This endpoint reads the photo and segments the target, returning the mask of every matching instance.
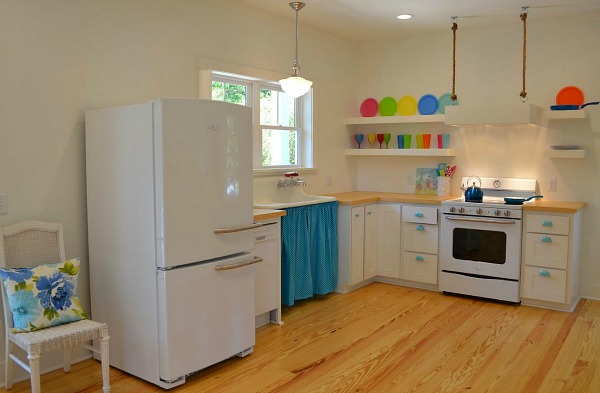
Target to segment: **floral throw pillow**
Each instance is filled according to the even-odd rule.
[[[80,259],[76,258],[61,263],[41,265],[31,268],[0,268],[0,276],[3,281],[9,305],[13,315],[14,328],[10,331],[14,333],[27,332],[88,318],[78,298],[78,276],[80,265]]]

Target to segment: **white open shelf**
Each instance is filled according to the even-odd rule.
[[[544,157],[555,158],[585,158],[587,152],[583,149],[567,150],[560,150],[548,149],[544,151]]]
[[[577,110],[561,110],[559,111],[545,110],[544,115],[547,120],[572,119],[588,119],[588,112],[584,110],[581,109]]]
[[[455,156],[455,149],[393,149],[380,149],[376,148],[372,149],[368,148],[363,149],[345,149],[344,154],[348,156],[420,156],[443,157],[451,157]]]
[[[391,124],[414,123],[445,123],[445,116],[442,114],[435,114],[433,115],[423,115],[401,116],[385,116],[363,117],[344,118],[345,125],[375,124]]]

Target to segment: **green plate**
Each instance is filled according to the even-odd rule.
[[[390,97],[386,97],[382,99],[381,99],[379,103],[379,114],[382,116],[391,116],[395,115],[397,106],[396,101],[394,98]]]

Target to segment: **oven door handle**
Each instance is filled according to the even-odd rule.
[[[505,224],[515,224],[516,222],[515,220],[505,219],[507,220],[502,219],[498,219],[476,218],[462,217],[454,216],[445,216],[446,219],[455,221],[459,221],[476,222],[482,223]]]

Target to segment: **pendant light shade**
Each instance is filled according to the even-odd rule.
[[[291,8],[295,10],[296,14],[296,37],[295,58],[291,77],[284,79],[279,81],[284,92],[295,98],[299,97],[307,93],[312,85],[311,81],[305,79],[300,76],[300,67],[298,61],[298,13],[306,4],[302,2],[291,2],[289,4]]]

